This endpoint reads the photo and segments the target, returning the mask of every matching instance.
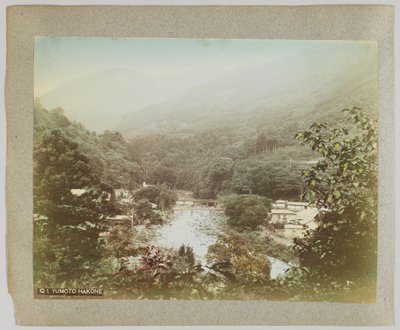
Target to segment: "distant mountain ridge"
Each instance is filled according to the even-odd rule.
[[[52,91],[40,97],[40,101],[46,108],[51,109],[58,107],[62,107],[70,118],[82,122],[88,127],[99,131],[104,130],[117,123],[121,114],[127,111],[132,111],[132,104],[136,104],[139,107],[148,105],[146,91],[151,89],[153,83],[143,75],[132,70],[117,68],[118,69],[108,70],[95,74],[71,80],[59,86]]]
[[[99,132],[117,126],[120,122],[123,115],[162,101],[173,95],[209,80],[206,73],[194,80],[190,76],[191,72],[189,68],[181,72],[176,72],[172,74],[175,84],[169,81],[170,74],[159,73],[155,75],[145,74],[138,70],[122,67],[117,67],[70,80],[56,87],[52,90],[39,97],[40,103],[47,109],[62,107],[68,117],[83,123],[90,129]],[[219,70],[215,75],[222,74],[224,70]]]
[[[40,98],[40,102],[48,109],[62,107],[68,117],[83,123],[87,127],[98,132],[108,129],[120,130],[126,136],[136,135],[148,131],[182,132],[215,128],[232,127],[242,129],[246,126],[258,127],[280,125],[297,117],[297,121],[313,120],[319,117],[329,118],[331,112],[346,107],[359,106],[371,113],[376,113],[377,90],[376,59],[367,54],[357,52],[335,53],[335,48],[330,47],[323,51],[289,54],[264,63],[248,63],[247,67],[227,72],[221,69],[214,76],[205,71],[203,76],[191,76],[190,68],[180,72],[155,75],[146,74],[127,68],[114,68],[66,82]]]
[[[318,117],[329,117],[330,112],[346,107],[359,106],[372,113],[376,112],[377,88],[377,76],[374,70],[375,66],[368,58],[350,59],[347,64],[340,66],[336,62],[326,61],[332,65],[328,68],[321,64],[312,70],[301,67],[295,61],[283,69],[279,66],[260,65],[246,71],[228,75],[224,77],[169,98],[165,101],[141,109],[124,116],[116,129],[127,135],[134,135],[149,131],[156,131],[197,130],[202,128],[219,127],[230,125],[240,128],[246,123],[255,126],[274,121],[277,125],[286,121],[285,116],[298,116],[299,120]]]

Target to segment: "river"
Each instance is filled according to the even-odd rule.
[[[219,234],[223,233],[224,221],[223,213],[211,207],[195,207],[183,209],[175,208],[174,215],[169,222],[157,228],[154,245],[177,249],[183,244],[192,247],[196,260],[202,264],[207,264],[206,258],[208,246],[216,243]],[[271,278],[276,278],[284,273],[290,266],[284,262],[272,257],[268,257],[271,262]]]

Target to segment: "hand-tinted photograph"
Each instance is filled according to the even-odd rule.
[[[377,248],[377,198],[378,78],[377,45],[371,41],[260,40],[212,39],[149,39],[90,37],[36,37],[34,54],[33,221],[33,266],[35,299],[238,300],[308,301],[356,303],[374,303],[376,294]]]

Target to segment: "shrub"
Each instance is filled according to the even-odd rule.
[[[263,224],[267,217],[267,215],[271,208],[271,201],[265,197],[254,195],[234,195],[227,198],[224,203],[225,205],[225,213],[228,218],[228,224],[233,227],[235,227],[240,230],[246,229],[247,228],[252,229],[256,229],[259,225]]]
[[[164,186],[151,186],[145,187],[135,192],[134,198],[138,200],[142,199],[146,199],[152,203],[157,204],[158,208],[163,210],[172,208],[175,205],[177,198],[174,192],[173,192]]]

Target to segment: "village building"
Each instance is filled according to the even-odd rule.
[[[297,219],[296,218],[296,213],[290,210],[286,209],[272,209],[270,215],[270,223],[274,224],[275,223],[285,223],[289,221]]]
[[[296,238],[300,238],[304,236],[303,227],[304,226],[294,221],[292,222],[276,226],[275,233],[279,236],[280,236],[291,239]]]
[[[78,197],[82,195],[86,192],[87,192],[87,189],[70,189],[70,191],[73,195],[78,196]]]
[[[274,203],[272,203],[272,208],[277,209],[287,209],[296,212],[306,209],[309,207],[309,203],[305,202],[296,202],[284,200],[278,200]]]
[[[284,200],[278,200],[272,204],[272,208],[269,217],[269,222],[277,235],[290,239],[304,237],[304,229],[316,229],[317,225],[315,218],[319,212],[317,208],[311,206],[306,202],[295,202]]]
[[[118,225],[125,225],[129,227],[133,227],[133,220],[132,216],[126,215],[113,215],[115,216],[110,216],[106,218],[106,219],[102,221],[102,224],[107,226],[108,227],[112,227]]]
[[[289,202],[288,201],[287,206],[288,209],[296,212],[307,209],[309,206],[310,205],[306,202]]]

